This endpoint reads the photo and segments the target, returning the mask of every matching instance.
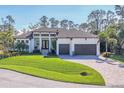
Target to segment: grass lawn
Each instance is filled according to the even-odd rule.
[[[114,60],[118,61],[122,63],[124,63],[124,56],[122,55],[111,55],[110,58]]]
[[[57,57],[55,57],[45,58],[40,55],[26,55],[24,56],[19,56],[13,57],[2,59],[0,61],[0,68],[12,70],[23,73],[39,77],[44,78],[60,81],[69,82],[85,84],[100,85],[105,85],[104,79],[102,77],[97,71],[87,66],[76,63],[65,61]],[[86,76],[81,76],[80,73],[82,72],[86,72],[89,74]]]

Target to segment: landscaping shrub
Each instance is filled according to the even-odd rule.
[[[35,49],[34,51],[33,49],[33,53],[40,53],[40,50]]]
[[[21,55],[29,55],[31,53],[24,51],[22,51],[17,54]]]
[[[16,52],[11,51],[7,52],[4,52],[0,53],[0,59],[6,58],[9,57],[16,56],[20,55],[19,52]]]
[[[124,49],[121,50],[121,55],[124,55]]]
[[[50,56],[56,56],[56,52],[53,50],[47,54]]]
[[[13,52],[12,51],[11,56],[18,56],[19,54],[19,52]]]
[[[102,55],[104,57],[111,57],[109,56],[113,53],[109,52],[103,52]]]
[[[87,72],[83,72],[79,74],[82,76],[87,76],[89,74]]]

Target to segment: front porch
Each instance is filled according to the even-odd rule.
[[[38,34],[33,34],[33,38],[31,42],[32,46],[32,50],[31,48],[30,52],[34,52],[37,53],[35,52],[39,53],[39,52],[43,54],[54,53],[56,53],[56,37],[52,34],[54,33],[50,34],[52,33],[36,33]]]

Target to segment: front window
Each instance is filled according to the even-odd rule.
[[[49,36],[49,34],[41,34],[41,36]]]
[[[24,40],[20,41],[23,43],[24,43]]]
[[[50,36],[57,36],[55,34],[51,34]]]
[[[20,41],[21,40],[17,40],[18,44]]]
[[[39,34],[34,34],[34,36],[39,36]]]
[[[28,43],[28,40],[26,40],[26,43]]]
[[[38,49],[40,42],[39,43],[39,38],[34,38],[34,45],[35,49]]]
[[[42,40],[42,49],[48,49],[49,47],[49,41],[47,40]]]

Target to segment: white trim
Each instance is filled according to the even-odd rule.
[[[59,55],[59,47],[58,40],[57,38],[56,45],[56,54]]]
[[[99,56],[100,54],[100,44],[99,40],[97,44],[96,45],[96,49],[97,47],[96,51],[96,55]]]
[[[69,49],[70,47],[70,54],[72,57],[73,53],[73,40],[70,40]]]
[[[40,40],[39,39],[40,45],[39,47],[41,48],[39,48],[41,53],[42,41],[41,33],[39,38]]]
[[[49,32],[49,52],[51,52],[51,37]]]

